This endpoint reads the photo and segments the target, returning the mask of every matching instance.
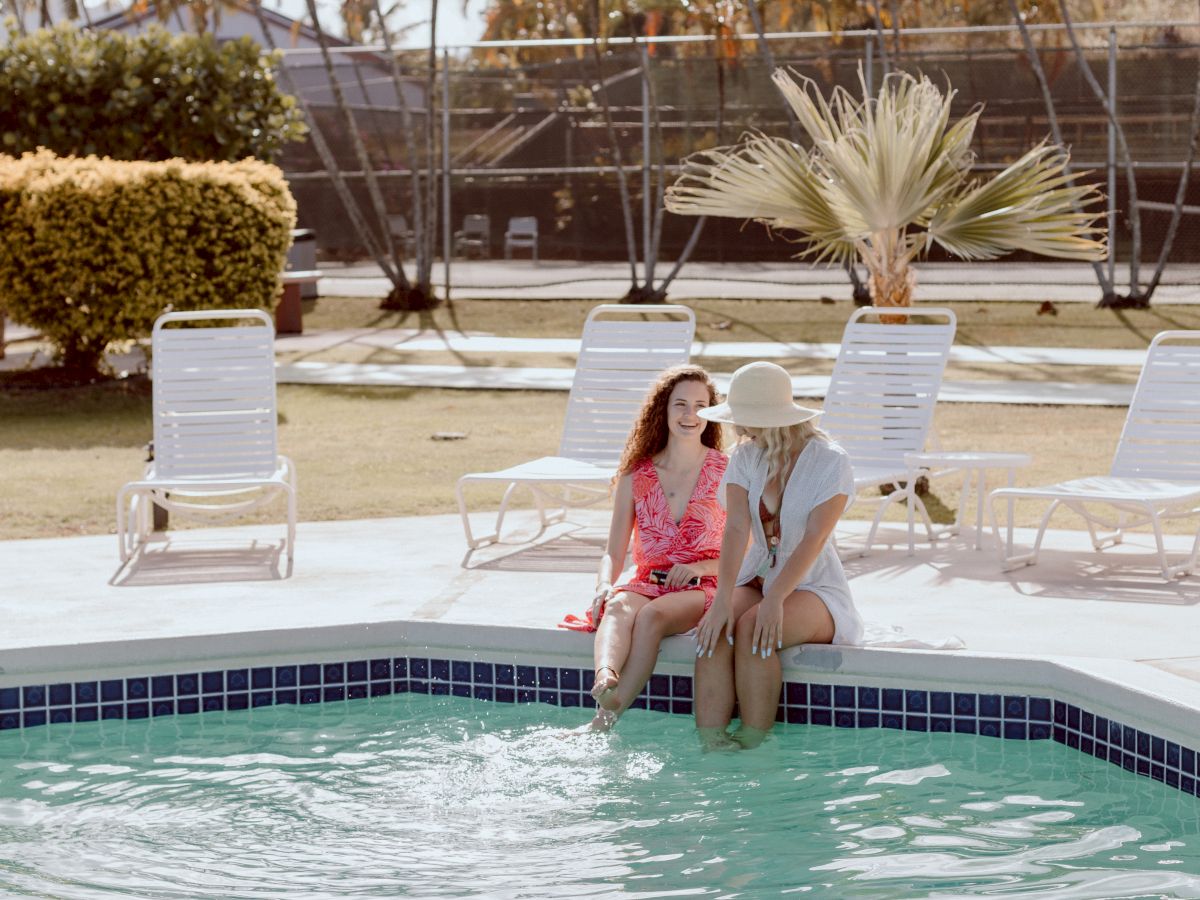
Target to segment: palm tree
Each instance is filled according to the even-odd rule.
[[[1103,197],[1093,186],[1073,184],[1065,169],[1069,156],[1062,147],[1043,141],[990,180],[972,179],[970,145],[980,107],[952,124],[949,116],[953,90],[944,95],[929,79],[898,72],[887,75],[876,97],[859,100],[838,87],[827,102],[811,80],[777,68],[773,78],[812,144],[810,150],[783,138],[755,134],[737,146],[703,151],[688,159],[684,172],[666,194],[667,209],[680,214],[755,219],[770,228],[795,234],[800,258],[842,264],[857,259],[867,268],[872,299],[879,306],[910,306],[916,280],[911,264],[935,243],[954,256],[969,260],[993,259],[1015,250],[1072,260],[1091,261],[1105,258],[1105,233],[1095,224],[1101,213],[1084,209]]]

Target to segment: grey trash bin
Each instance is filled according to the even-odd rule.
[[[316,232],[311,229],[296,229],[291,232],[292,238],[292,244],[287,255],[287,269],[295,271],[311,271],[316,269]],[[316,282],[301,285],[301,298],[305,299],[314,298],[319,295]]]

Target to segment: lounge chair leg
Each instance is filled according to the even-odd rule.
[[[502,524],[512,495],[518,484],[515,482],[510,484],[506,490],[499,507],[494,533],[491,538],[494,541],[498,542],[502,528]],[[534,492],[536,499],[536,489]],[[540,511],[540,502],[539,504],[539,513]]]
[[[478,538],[473,537],[463,490],[465,479],[461,477],[456,485],[456,497],[467,543],[470,551],[476,549],[496,539],[496,534]]]

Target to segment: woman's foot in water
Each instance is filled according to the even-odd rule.
[[[598,708],[592,721],[582,730],[588,732],[607,732],[611,730],[616,723],[619,717],[619,712],[610,710],[603,708]]]
[[[707,727],[709,728],[697,728],[697,734],[702,751],[707,752],[727,752],[741,750],[741,745],[732,739],[725,728]]]
[[[601,709],[613,713],[620,713],[620,703],[617,693],[619,682],[619,676],[615,669],[609,666],[601,666],[596,670],[594,683],[591,690],[591,694]]]

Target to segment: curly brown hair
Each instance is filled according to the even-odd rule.
[[[697,365],[686,364],[666,369],[649,391],[627,441],[618,469],[618,476],[630,473],[639,462],[660,452],[666,447],[668,439],[667,410],[672,391],[680,382],[695,381],[707,386],[710,406],[718,402],[717,388],[705,369]],[[719,450],[722,444],[722,429],[720,423],[709,420],[701,435],[702,445]]]

